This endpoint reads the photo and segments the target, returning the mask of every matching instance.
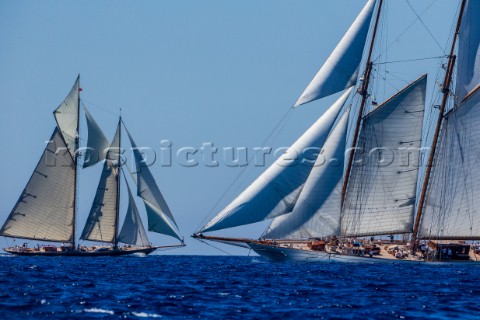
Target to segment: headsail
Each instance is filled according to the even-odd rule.
[[[139,149],[127,129],[125,128],[129,137],[132,147],[135,159],[137,180],[137,195],[143,199],[146,208],[148,219],[148,230],[159,233],[169,235],[178,239],[183,240],[180,234],[174,218],[148,167],[145,165],[143,157]]]
[[[115,237],[117,209],[117,200],[118,190],[117,186],[119,182],[118,169],[118,165],[114,156],[119,151],[120,145],[119,137],[121,128],[119,123],[113,140],[107,155],[107,159],[104,163],[102,173],[94,200],[86,223],[80,238],[84,240],[108,242],[114,242]]]
[[[375,4],[375,0],[369,0],[359,15],[321,68],[307,87],[295,104],[297,106],[319,99],[343,90],[352,86],[356,83],[359,67],[364,49]]]
[[[73,157],[74,157],[76,150],[76,141],[78,134],[79,103],[79,89],[80,91],[79,82],[79,78],[78,76],[69,94],[61,104],[54,112],[54,116],[56,120],[59,129],[66,143],[69,150]]]
[[[458,101],[457,105],[461,103],[465,97],[480,85],[480,27],[479,23],[480,19],[480,1],[476,0],[468,0],[464,11],[463,18],[459,34],[457,75],[456,92],[455,96],[457,97]]]
[[[267,238],[278,238],[301,239],[313,237],[321,237],[329,235],[339,234],[340,210],[340,191],[344,165],[344,157],[349,111],[347,110],[330,133],[320,153],[292,212],[288,214],[275,218],[264,236]],[[313,224],[315,227],[311,228]]]
[[[83,168],[91,166],[99,162],[104,160],[108,151],[110,144],[104,133],[98,125],[93,117],[87,109],[88,108],[84,108],[87,122],[88,131],[88,135],[87,148],[85,154],[85,159],[83,164]]]
[[[211,231],[248,224],[279,216],[291,212],[297,200],[303,186],[311,170],[315,159],[310,159],[303,153],[309,148],[321,148],[325,141],[340,111],[344,105],[352,89],[349,89],[292,145],[287,152],[278,159],[233,201],[205,226],[202,231]],[[298,159],[295,164],[289,165],[294,158]]]
[[[15,206],[0,231],[2,236],[49,241],[68,242],[72,240],[74,224],[75,169],[72,155],[67,151],[67,147],[57,127],[56,128],[40,160]]]
[[[144,227],[133,197],[130,189],[127,182],[126,184],[129,198],[129,203],[128,207],[122,227],[118,236],[118,241],[124,243],[139,246],[147,246],[150,244]]]
[[[426,88],[426,75],[421,77],[364,117],[351,174],[348,184],[345,202],[342,213],[341,226],[341,236],[355,236],[412,232],[417,178],[418,173]]]

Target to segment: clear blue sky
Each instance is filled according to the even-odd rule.
[[[113,135],[120,106],[126,124],[139,146],[149,146],[159,153],[161,139],[171,140],[174,153],[181,147],[199,147],[206,142],[212,142],[218,147],[261,147],[264,140],[297,98],[348,28],[365,3],[359,0],[327,0],[201,1],[7,1],[0,2],[0,130],[2,154],[0,158],[0,222],[5,220],[30,176],[55,125],[52,112],[68,93],[77,74],[81,73],[82,99],[110,139]],[[242,169],[237,167],[227,167],[219,156],[220,165],[216,167],[184,167],[174,162],[172,167],[152,166],[152,171],[185,237],[188,247],[170,252],[174,254],[222,254],[212,248],[190,238],[208,214],[219,212],[242,188],[236,188],[220,198]],[[404,0],[386,0],[380,42],[383,49],[389,48],[379,61],[389,61],[436,56],[444,54]],[[442,48],[446,48],[458,3],[451,0],[408,0],[411,4]],[[376,94],[380,101],[423,73],[429,72],[429,93],[433,90],[439,59],[388,65],[387,83],[376,79]],[[320,115],[335,97],[330,97],[290,111],[287,122],[270,147],[288,146]],[[99,177],[100,166],[81,172],[79,230],[88,213]],[[262,225],[220,232],[221,235],[258,237],[263,229]],[[249,166],[241,179],[244,187],[263,169]],[[169,238],[149,233],[150,238],[156,245],[175,242]],[[247,254],[244,250],[218,245],[232,254]],[[0,246],[6,245],[6,240],[0,239]],[[219,205],[211,212],[219,198]]]

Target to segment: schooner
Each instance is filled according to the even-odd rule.
[[[77,187],[77,178],[80,166],[79,135],[80,111],[80,81],[78,76],[69,94],[54,112],[56,126],[48,144],[20,197],[0,230],[0,236],[46,242],[62,243],[62,245],[40,245],[30,248],[26,243],[3,249],[7,252],[18,255],[61,256],[114,256],[138,253],[149,254],[157,249],[184,246],[183,241],[174,218],[149,169],[144,163],[142,155],[120,117],[113,140],[110,144],[99,126],[86,108],[85,113],[88,130],[88,138],[86,151],[84,155],[83,169],[103,161],[103,168],[94,199],[86,222],[79,239],[103,243],[89,246],[78,243],[76,233],[78,200]],[[169,246],[155,246],[150,243],[128,182],[125,166],[122,162],[122,126],[127,133],[133,150],[136,166],[133,176],[136,184],[137,194],[145,204],[148,220],[148,231],[164,234],[178,239],[181,244]],[[120,228],[120,203],[122,179],[126,188],[128,196],[128,207],[125,213],[123,224]]]
[[[385,0],[369,0],[345,35],[297,101],[297,106],[343,91],[342,95],[308,131],[281,157],[224,209],[194,234],[193,238],[222,242],[252,249],[260,255],[278,260],[328,261],[475,261],[480,258],[480,251],[466,240],[480,240],[480,182],[478,170],[480,105],[480,29],[478,22],[480,15],[480,1],[462,0],[441,88],[442,101],[438,106],[438,116],[424,175],[420,169],[422,141],[425,137],[424,118],[427,75],[421,76],[378,106],[373,100],[370,84],[375,63],[371,58]],[[236,238],[204,235],[209,232],[253,223],[270,219],[271,223],[259,239]],[[280,162],[288,158],[288,153],[301,154],[305,147],[320,147],[321,151],[314,165],[280,166]],[[358,104],[348,104],[347,100],[357,82]],[[356,113],[351,136],[347,136],[347,118]],[[376,236],[391,236],[390,244],[375,241]],[[403,240],[393,241],[395,235],[403,235]],[[357,77],[363,60],[363,73]]]

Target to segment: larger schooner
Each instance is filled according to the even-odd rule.
[[[80,97],[80,84],[79,76],[69,94],[54,112],[56,126],[48,144],[20,197],[0,230],[1,236],[46,242],[63,243],[59,245],[37,245],[32,248],[25,243],[3,249],[7,252],[18,255],[59,256],[117,256],[138,253],[148,254],[160,248],[180,247],[184,245],[174,218],[149,169],[144,163],[142,155],[120,117],[113,140],[110,144],[101,129],[85,107],[85,113],[88,130],[88,141],[83,163],[83,169],[103,161],[103,167],[100,179],[90,212],[79,239],[102,243],[89,245],[80,244],[76,241],[77,207],[77,177],[80,165],[79,137]],[[144,202],[148,218],[148,230],[174,237],[180,241],[180,245],[156,246],[150,243],[128,182],[121,156],[122,150],[121,136],[122,126],[126,129],[133,150],[136,166],[134,175],[138,195]],[[127,190],[128,204],[123,223],[120,229],[120,203],[122,176]]]
[[[369,0],[346,34],[298,100],[296,106],[345,90],[344,94],[309,131],[316,127],[317,136],[307,142],[305,133],[289,150],[299,153],[305,145],[321,147],[320,155],[313,167],[279,167],[276,163],[268,169],[231,203],[193,236],[197,238],[222,242],[251,248],[261,255],[278,260],[329,261],[477,261],[480,257],[478,248],[465,241],[480,239],[480,217],[478,212],[480,188],[480,174],[476,169],[480,144],[478,130],[480,99],[479,91],[480,79],[480,29],[477,22],[480,15],[480,2],[471,0],[462,0],[441,89],[442,101],[438,106],[438,117],[424,176],[419,169],[420,150],[425,133],[422,127],[425,109],[426,75],[420,77],[372,110],[368,110],[367,105],[375,105],[370,80],[375,66],[372,55],[384,0]],[[265,220],[273,219],[260,239],[241,239],[204,235],[204,233]],[[355,83],[369,32],[371,37],[357,91],[361,102],[341,108]],[[347,137],[345,118],[357,107],[352,137]],[[375,242],[376,236],[391,236],[389,243]],[[393,241],[394,235],[403,235],[404,241]],[[332,166],[328,159],[334,159],[341,165]],[[320,136],[319,129],[324,129],[328,136]],[[388,165],[378,165],[387,158]],[[454,77],[457,85],[452,89]]]

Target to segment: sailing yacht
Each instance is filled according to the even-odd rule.
[[[77,186],[78,169],[80,165],[79,138],[80,94],[80,82],[78,77],[71,91],[54,113],[57,125],[30,179],[0,231],[0,236],[46,242],[62,243],[62,245],[37,245],[32,248],[26,243],[6,248],[5,251],[16,255],[57,256],[118,256],[136,253],[149,254],[158,249],[184,246],[183,241],[174,218],[149,169],[144,163],[142,155],[120,117],[113,140],[110,144],[98,124],[86,108],[85,113],[88,130],[88,138],[86,151],[84,155],[83,168],[87,168],[103,161],[103,168],[91,209],[79,239],[102,243],[87,246],[76,241],[77,205],[78,201]],[[132,174],[135,179],[137,194],[145,204],[148,220],[148,231],[164,234],[178,239],[181,244],[168,246],[155,246],[150,243],[129,185],[121,155],[122,141],[122,126],[127,133],[133,150],[136,166],[136,172]],[[126,188],[128,196],[128,207],[126,211],[123,224],[120,229],[120,203],[122,179]]]
[[[480,251],[466,240],[480,240],[480,222],[478,208],[480,200],[480,174],[476,168],[480,145],[479,134],[480,74],[480,29],[477,22],[480,14],[480,2],[472,0],[462,0],[441,90],[442,100],[438,106],[438,117],[424,174],[420,170],[422,139],[425,135],[424,121],[427,75],[421,76],[378,106],[369,111],[374,95],[370,86],[374,64],[372,55],[384,0],[369,0],[345,35],[297,101],[295,107],[344,90],[344,94],[328,110],[289,150],[299,152],[299,147],[312,146],[321,147],[321,151],[314,166],[279,167],[276,162],[248,187],[231,203],[197,232],[193,237],[203,240],[217,241],[252,249],[260,255],[276,260],[325,261],[369,261],[373,262],[408,261],[478,261]],[[270,225],[259,239],[234,238],[205,235],[204,233],[252,223],[271,219]],[[356,114],[352,136],[347,136],[348,114]],[[356,83],[359,103],[345,104]],[[357,73],[363,60],[365,70],[357,81]],[[375,240],[379,236],[390,236],[390,241]],[[395,236],[403,236],[403,240],[393,240]],[[367,47],[367,34],[372,35]]]

